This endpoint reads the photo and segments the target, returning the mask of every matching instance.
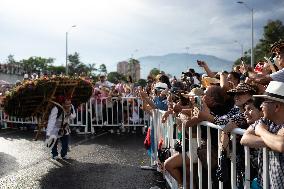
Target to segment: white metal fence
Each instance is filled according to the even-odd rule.
[[[142,110],[143,102],[139,98],[135,97],[125,97],[119,98],[116,97],[112,98],[102,98],[100,99],[92,98],[86,103],[81,105],[75,109],[76,113],[76,118],[70,122],[70,126],[79,127],[83,129],[83,133],[95,132],[96,127],[110,127],[108,126],[117,127],[133,127],[135,131],[136,127],[146,126],[149,122],[149,115]],[[0,110],[0,121],[3,128],[7,128],[7,123],[26,124],[38,124],[38,120],[36,117],[24,118],[18,118],[5,114],[3,110]]]
[[[166,112],[162,111],[155,110],[153,114],[153,118],[151,120],[151,127],[154,131],[154,141],[150,141],[155,145],[154,149],[158,148],[158,141],[162,138],[164,142],[164,147],[173,147],[174,139],[173,125],[174,121],[172,116],[169,117],[167,122],[163,124],[161,122],[161,117]],[[198,147],[202,146],[201,145],[201,127],[206,127],[207,137],[207,165],[208,169],[207,176],[207,187],[212,189],[211,157],[211,129],[218,129],[218,145],[220,145],[220,138],[221,132],[223,127],[209,122],[200,122],[197,127],[197,139]],[[243,135],[245,130],[239,128],[235,128],[231,133],[232,152],[231,153],[231,188],[237,188],[236,183],[236,135]],[[189,185],[191,189],[194,188],[193,183],[193,175],[198,175],[198,185],[200,189],[202,188],[202,179],[204,179],[202,176],[202,165],[200,159],[198,159],[198,168],[197,173],[194,173],[192,157],[192,153],[189,153],[190,164],[190,181]],[[245,169],[244,188],[249,189],[251,185],[251,181],[250,174],[250,154],[249,147],[244,146],[245,156],[243,160],[245,163]],[[268,164],[268,157],[267,148],[263,148],[263,188],[268,189],[269,187]],[[186,134],[184,125],[182,125],[182,146],[183,168],[183,188],[186,188],[186,167],[185,161],[186,155],[185,142],[185,138]],[[177,182],[172,178],[170,174],[164,171],[164,176],[169,186],[173,189],[177,188],[178,186]],[[152,166],[158,160],[157,151],[155,150],[151,157]],[[189,152],[191,151],[192,147],[192,128],[189,128]],[[223,183],[219,181],[219,188],[222,189],[223,187]],[[220,150],[218,150],[218,158],[220,155]],[[171,153],[174,153],[173,149]]]
[[[173,126],[174,122],[174,118],[170,115],[165,124],[161,122],[164,111],[154,110],[151,117],[142,110],[143,103],[139,98],[133,97],[125,97],[123,98],[115,98],[91,99],[88,103],[80,105],[75,111],[77,115],[75,119],[71,121],[70,125],[83,128],[84,132],[82,133],[94,132],[96,127],[106,127],[110,126],[117,127],[136,127],[148,125],[150,124],[152,130],[154,141],[151,141],[152,145],[151,164],[153,165],[158,161],[157,154],[158,141],[161,137],[163,140],[163,147],[173,147],[177,133],[174,138],[174,130]],[[220,144],[220,134],[223,127],[207,122],[201,122],[197,127],[197,139],[198,147],[201,147],[201,127],[207,127],[207,162],[208,170],[207,174],[208,188],[212,188],[211,161],[211,136],[210,129],[218,129],[218,144]],[[236,135],[243,135],[244,131],[245,130],[236,128],[231,133],[232,148],[231,165],[231,184],[232,188],[236,188]],[[29,118],[17,118],[6,115],[1,109],[0,111],[0,119],[2,127],[6,128],[8,123],[31,124],[37,124],[38,122],[37,118],[33,117]],[[245,179],[244,184],[245,188],[250,188],[250,152],[248,147],[244,147],[245,155]],[[268,157],[267,148],[263,148],[263,188],[269,188],[268,169]],[[185,145],[185,127],[182,125],[182,137],[183,177],[183,186],[186,186],[186,171],[185,160],[186,154]],[[177,188],[177,182],[166,172],[164,172],[164,176],[171,188]],[[199,188],[202,188],[202,167],[200,159],[198,161],[198,184]],[[193,162],[190,161],[190,188],[193,188],[193,174],[194,176]],[[189,152],[192,148],[192,128],[189,128]],[[223,183],[219,181],[219,188],[223,188]],[[190,160],[192,159],[192,153],[190,153]],[[220,151],[218,151],[218,156],[220,155]],[[171,153],[175,153],[173,149]]]

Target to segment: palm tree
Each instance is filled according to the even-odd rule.
[[[90,64],[88,64],[88,71],[91,76],[92,74],[93,71],[97,71],[98,70],[95,66],[97,65],[94,63]]]

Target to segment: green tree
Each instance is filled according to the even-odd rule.
[[[254,49],[255,57],[256,62],[263,59],[264,56],[271,56],[270,51],[271,44],[272,44],[275,42],[281,40],[279,39],[284,39],[284,27],[281,21],[280,20],[272,21],[270,20],[264,28],[264,32],[263,37]]]
[[[62,74],[64,74],[66,70],[65,66],[56,66],[50,65],[52,66],[49,66],[47,70],[48,70],[49,73],[57,75]]]
[[[68,71],[69,75],[79,74],[81,73],[78,69],[79,66],[80,68],[81,64],[83,64],[80,60],[80,58],[79,53],[75,52],[75,53],[68,56],[69,63],[68,64]]]
[[[154,69],[150,70],[149,76],[150,75],[154,77],[156,77],[160,72],[161,71],[157,68],[152,68]]]
[[[255,63],[259,61],[264,59],[264,56],[268,56],[267,57],[271,56],[270,52],[270,48],[271,44],[280,40],[280,39],[284,39],[284,27],[281,21],[280,20],[276,20],[274,21],[270,20],[266,23],[268,24],[264,26],[264,29],[263,36],[256,45],[254,49]],[[250,55],[247,54],[251,51],[249,49],[246,53],[245,58],[247,64],[250,64]],[[235,61],[235,63],[236,65],[240,63],[240,59],[239,59]]]
[[[144,79],[139,79],[137,83],[139,84],[139,86],[145,87],[147,85],[147,81]]]
[[[107,69],[105,64],[101,64],[98,69],[98,70],[101,76],[102,72],[103,74],[107,74]]]
[[[96,68],[96,64],[94,63],[90,64],[88,64],[87,68],[88,66],[88,75],[94,75],[94,73],[92,72],[99,70]]]
[[[10,55],[12,54],[8,55],[7,60],[7,64],[16,64],[17,63],[14,58],[14,55]]]
[[[250,55],[249,57],[246,51],[244,54],[243,61],[245,64],[250,65],[250,60],[251,62]],[[240,65],[241,63],[241,59],[239,58],[235,61],[234,65]]]
[[[14,55],[10,55],[12,54],[8,55],[6,63],[8,67],[9,73],[15,74],[16,73],[20,74],[18,73],[20,73],[20,69],[21,65],[20,67],[20,62],[18,62],[14,59]]]
[[[24,59],[20,61],[20,62],[22,66],[26,72],[30,73],[34,72],[47,71],[48,67],[54,62],[54,59],[52,58],[33,57],[32,57],[28,58],[30,59]]]
[[[89,64],[88,66],[82,62],[81,63],[79,53],[75,52],[75,53],[68,56],[69,60],[68,68],[69,72],[69,75],[76,75],[74,74],[81,75],[88,75],[88,76],[92,75],[92,71],[96,70],[95,69],[95,65],[93,64]]]
[[[111,72],[109,73],[108,73],[107,77],[108,81],[109,81],[116,84],[120,80],[126,81],[126,77],[124,75],[117,72]]]

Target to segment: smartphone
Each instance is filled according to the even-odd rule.
[[[202,97],[200,96],[195,96],[194,99],[195,106],[201,111],[202,111],[203,104],[202,103]]]

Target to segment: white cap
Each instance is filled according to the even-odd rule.
[[[163,90],[168,89],[168,85],[165,83],[159,82],[155,84],[154,88],[157,90]]]

